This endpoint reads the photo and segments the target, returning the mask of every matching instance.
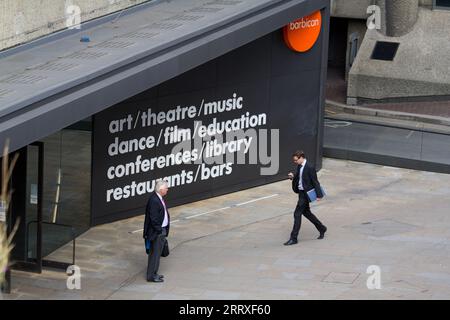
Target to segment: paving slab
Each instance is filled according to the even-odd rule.
[[[177,207],[171,209],[172,220],[180,220],[172,225],[169,241],[171,252],[168,257],[162,258],[159,273],[165,275],[165,283],[148,283],[145,278],[147,258],[144,250],[141,232],[132,232],[142,228],[144,215],[90,229],[78,238],[77,263],[81,269],[81,290],[70,290],[66,288],[67,275],[63,272],[46,270],[41,274],[12,271],[12,293],[2,299],[295,299],[450,299],[450,175],[432,173],[333,159],[324,159],[323,168],[318,175],[328,194],[325,200],[311,205],[312,210],[329,228],[324,240],[317,240],[318,232],[308,220],[303,220],[298,245],[286,247],[282,244],[288,239],[292,226],[296,195],[291,192],[290,181],[283,181]],[[367,286],[368,266],[379,266],[381,289],[370,290]],[[63,247],[49,257],[64,259],[70,258],[71,251]],[[207,214],[203,213],[255,199],[250,204]],[[185,218],[193,215],[200,215],[190,219]]]

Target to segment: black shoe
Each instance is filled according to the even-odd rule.
[[[156,277],[163,279],[164,279],[164,275],[155,274],[155,278]]]
[[[288,239],[290,240],[283,244],[287,246],[289,245],[293,245],[298,243],[298,241],[294,239]]]
[[[162,278],[158,277],[154,277],[147,280],[149,282],[164,282],[164,280]]]
[[[327,229],[325,226],[324,228],[320,233],[319,237],[316,239],[324,239],[325,231],[326,233]]]

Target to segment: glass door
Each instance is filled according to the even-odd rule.
[[[75,263],[75,238],[90,228],[91,165],[91,121],[87,119],[46,137],[21,149],[19,159],[13,174],[13,193],[12,221],[20,220],[20,225],[15,237],[12,261],[15,269],[40,272],[44,268],[48,267],[66,270],[68,266]]]
[[[27,258],[27,262],[35,266],[35,271],[40,273],[42,270],[42,210],[43,188],[43,159],[44,157],[43,142],[36,142],[28,146],[27,159],[27,186],[26,209],[27,233],[26,242],[27,248],[26,252]]]
[[[12,209],[13,213],[11,222],[20,221],[19,229],[15,237],[16,242],[13,254],[13,268],[26,271],[41,273],[42,269],[42,222],[43,176],[43,142],[36,142],[29,145],[21,151],[18,162],[19,166],[14,169],[19,172],[12,178],[17,180],[17,184],[25,184],[24,196],[20,197],[19,201],[13,201],[13,205]]]

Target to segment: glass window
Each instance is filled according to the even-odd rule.
[[[78,123],[62,130],[41,140],[44,144],[44,166],[43,221],[49,223],[54,223],[74,226],[76,236],[86,231],[90,225],[91,159],[91,124],[90,119]],[[43,239],[42,244],[44,257],[62,245],[70,241],[71,237],[70,228],[46,224],[43,227]]]
[[[75,237],[88,230],[90,226],[91,186],[91,152],[92,122],[89,118],[63,129],[21,149],[19,160],[12,179],[15,189],[14,208],[11,219],[15,220],[20,217],[20,226],[15,239],[15,246],[12,255],[16,263],[15,267],[19,269],[36,271],[35,266],[26,265],[42,259],[65,263],[72,263],[72,229]],[[39,208],[42,204],[42,229],[38,233]],[[57,256],[52,256],[53,251],[68,244]],[[39,186],[42,182],[42,189],[39,193]]]
[[[434,0],[434,6],[438,8],[446,8],[450,9],[450,0]]]

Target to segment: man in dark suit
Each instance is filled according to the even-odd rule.
[[[294,212],[294,225],[289,240],[283,245],[291,245],[296,244],[301,225],[301,217],[304,216],[315,225],[320,234],[318,239],[323,239],[327,229],[311,211],[310,208],[310,200],[307,194],[307,192],[313,189],[316,191],[317,197],[317,201],[320,201],[323,195],[317,176],[315,168],[307,162],[305,155],[303,151],[296,151],[292,156],[294,164],[297,164],[297,169],[295,174],[289,173],[288,177],[292,180],[292,190],[300,196]]]
[[[166,205],[163,198],[168,192],[168,182],[161,180],[157,180],[155,187],[155,191],[150,195],[146,208],[143,236],[145,239],[150,241],[150,251],[148,256],[147,281],[154,282],[163,282],[164,276],[157,273],[159,268],[160,258],[164,246],[165,240],[169,233],[170,217]]]

